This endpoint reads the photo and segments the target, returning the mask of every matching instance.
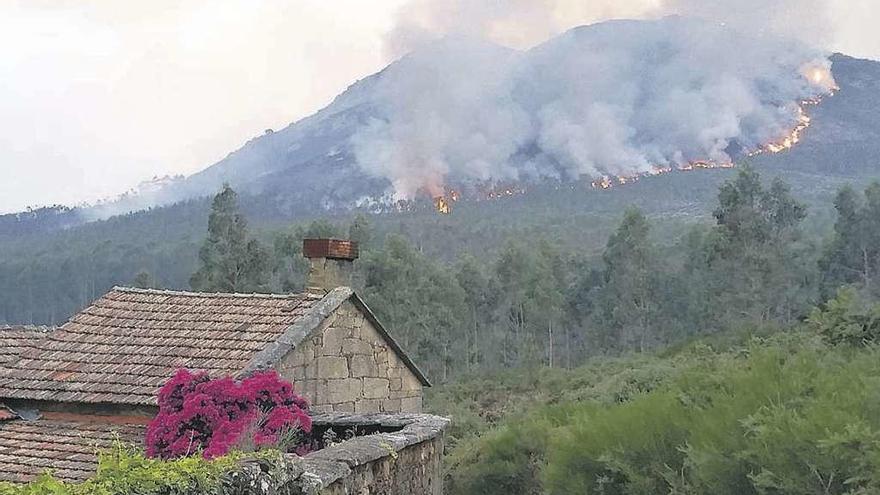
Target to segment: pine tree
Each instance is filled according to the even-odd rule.
[[[237,193],[226,183],[222,190],[214,197],[208,223],[208,235],[199,252],[200,268],[190,277],[190,284],[193,289],[203,291],[234,292],[254,292],[264,290],[268,281],[270,263],[269,254],[257,240],[248,238],[247,221],[238,211]]]

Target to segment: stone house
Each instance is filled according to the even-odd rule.
[[[304,255],[311,261],[307,291],[295,294],[219,294],[115,287],[54,331],[11,327],[0,343],[0,480],[24,482],[49,468],[60,478],[80,481],[93,473],[96,464],[95,447],[107,447],[115,437],[141,443],[146,424],[157,413],[156,392],[178,368],[207,371],[212,376],[243,376],[259,370],[275,369],[309,400],[315,413],[421,413],[422,388],[431,384],[358,296],[347,285],[358,248],[354,242],[324,239],[304,242]]]

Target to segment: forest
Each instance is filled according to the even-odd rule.
[[[746,166],[734,171],[690,175],[688,196],[637,185],[586,203],[558,190],[538,191],[504,204],[462,205],[448,217],[425,211],[392,216],[357,214],[289,223],[268,221],[250,201],[227,186],[213,198],[120,217],[64,232],[36,250],[28,235],[2,244],[0,317],[6,321],[57,323],[112,284],[246,292],[294,291],[302,289],[308,265],[300,253],[303,237],[346,237],[361,243],[353,284],[379,317],[436,384],[426,395],[426,409],[455,420],[447,442],[446,489],[452,494],[545,493],[696,494],[700,493],[859,494],[879,491],[880,427],[875,385],[880,377],[875,341],[880,337],[880,182],[817,188],[799,176],[790,182]]]
[[[696,337],[749,326],[787,326],[803,319],[812,307],[832,297],[839,286],[857,283],[868,297],[877,292],[874,271],[880,268],[880,188],[875,183],[859,190],[844,185],[823,205],[814,197],[809,208],[783,179],[764,180],[756,170],[748,166],[736,172],[692,174],[691,197],[669,207],[669,197],[638,184],[572,207],[557,190],[524,195],[517,203],[480,205],[482,209],[462,207],[446,217],[432,212],[396,216],[359,214],[277,225],[270,222],[248,223],[255,207],[227,187],[212,202],[198,201],[115,218],[66,232],[37,246],[26,236],[0,245],[0,322],[58,324],[114,285],[222,291],[269,292],[301,290],[308,265],[301,255],[302,238],[330,236],[357,239],[361,247],[354,284],[389,329],[439,384],[467,374],[528,366],[574,368],[592,356],[656,350]],[[217,271],[242,271],[236,280],[225,280]],[[225,260],[210,251],[227,252]]]

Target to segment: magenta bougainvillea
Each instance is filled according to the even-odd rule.
[[[240,381],[230,378],[212,379],[204,372],[195,373],[181,369],[160,389],[158,397],[159,413],[149,424],[146,436],[147,456],[169,459],[200,453],[207,458],[221,456],[233,449],[252,450],[264,447],[276,447],[302,452],[304,436],[311,431],[312,424],[306,400],[294,393],[292,385],[282,379],[273,371],[259,373]]]

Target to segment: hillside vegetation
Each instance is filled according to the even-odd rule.
[[[0,320],[12,323],[58,323],[113,285],[253,292],[301,290],[307,266],[301,255],[302,238],[320,236],[350,237],[362,243],[362,254],[354,283],[388,328],[436,382],[443,383],[470,373],[539,366],[572,368],[593,356],[664,348],[687,339],[749,325],[786,326],[798,321],[842,284],[862,283],[868,292],[875,291],[874,271],[880,264],[875,246],[880,245],[878,187],[834,190],[840,185],[826,179],[821,185],[789,172],[790,181],[762,179],[753,168],[736,171],[710,171],[653,178],[613,191],[538,190],[504,200],[459,204],[450,216],[427,211],[313,221],[282,227],[246,222],[253,210],[234,194],[211,209],[201,201],[113,219],[58,234],[50,243],[24,237],[0,246]],[[205,272],[204,262],[227,266],[212,253],[242,253],[241,264],[257,271],[230,285],[225,275]],[[227,241],[211,233],[205,241],[205,224],[239,226]]]
[[[511,395],[509,402],[533,403],[507,415],[479,436],[459,432],[447,462],[447,488],[451,494],[560,494],[577,493],[608,494],[800,494],[811,493],[836,494],[876,493],[880,486],[877,461],[880,444],[877,385],[880,378],[880,356],[874,346],[833,345],[820,334],[844,331],[843,321],[827,322],[827,313],[818,313],[810,324],[770,338],[758,338],[721,350],[699,343],[663,358],[637,358],[611,366],[603,362],[534,381],[535,390],[554,389],[563,393],[530,391]],[[448,387],[433,397],[432,406],[444,411],[446,402],[438,399],[466,397],[478,388],[491,397],[504,386],[485,381]]]

